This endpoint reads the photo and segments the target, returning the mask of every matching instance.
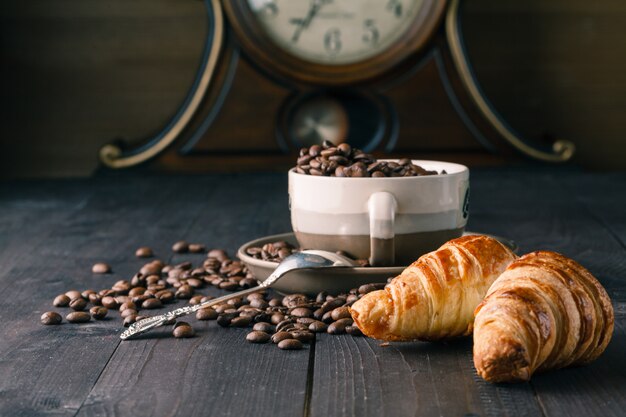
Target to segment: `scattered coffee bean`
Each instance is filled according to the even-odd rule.
[[[278,343],[278,347],[283,350],[299,350],[303,348],[303,344],[299,340],[293,339],[284,339]]]
[[[97,263],[92,266],[92,273],[97,274],[107,274],[111,272],[111,268],[108,264],[100,262],[101,263]]]
[[[315,336],[312,332],[305,330],[297,330],[289,332],[294,339],[298,340],[303,343],[309,343],[315,340]]]
[[[66,315],[66,320],[71,323],[85,323],[90,321],[91,320],[91,316],[89,313],[81,311],[75,311],[70,313]]]
[[[71,300],[67,295],[63,294],[56,296],[53,302],[53,306],[58,307],[64,307],[68,306]]]
[[[226,313],[220,314],[217,318],[217,324],[223,327],[229,327],[233,319],[239,315],[236,313],[228,313],[224,312]]]
[[[93,319],[100,320],[104,319],[107,316],[108,310],[107,308],[99,306],[93,306],[89,311]]]
[[[318,333],[326,332],[328,328],[327,324],[321,321],[315,321],[309,325],[309,330],[313,332]]]
[[[81,297],[82,298],[76,298],[70,301],[69,306],[71,308],[76,311],[81,311],[85,309],[87,305],[87,301]]]
[[[152,309],[161,308],[163,305],[160,299],[156,298],[150,298],[142,302],[141,308],[144,309]]]
[[[151,248],[147,247],[141,247],[137,249],[135,253],[135,256],[139,258],[149,258],[153,256],[153,252]]]
[[[348,318],[344,319],[341,319],[332,323],[328,326],[327,333],[332,334],[342,334],[346,332],[346,327],[351,325],[352,323],[352,319],[346,319]]]
[[[253,329],[253,330],[258,331],[269,333],[273,333],[274,331],[274,326],[268,323],[264,322],[259,322],[254,324]]]
[[[187,242],[183,241],[178,241],[172,246],[172,250],[177,253],[185,253],[189,251],[189,245]]]
[[[178,322],[173,330],[173,334],[175,338],[188,338],[192,337],[196,334],[195,333],[192,327],[188,324],[184,322]]]
[[[126,309],[122,311],[121,310],[120,316],[123,318],[125,318],[132,315],[137,315],[137,310],[133,309]]]
[[[108,296],[104,296],[101,301],[102,305],[108,309],[117,309],[119,308],[119,304],[114,297]]]
[[[70,298],[70,300],[83,297],[82,296],[82,294],[80,291],[74,290],[70,290],[65,293],[66,296]]]
[[[218,315],[218,314],[213,308],[209,307],[205,308],[203,308],[197,311],[196,314],[196,318],[199,320],[213,320],[217,319]]]
[[[44,313],[43,313],[40,319],[42,324],[47,325],[57,325],[61,323],[62,321],[62,316],[59,314],[55,312],[46,312]]]
[[[375,283],[373,284],[367,284],[361,285],[358,289],[359,294],[363,295],[373,291],[384,289],[386,283]]]
[[[345,326],[345,332],[350,335],[353,336],[363,336],[363,334],[360,329],[356,326],[355,325]]]
[[[206,248],[204,245],[200,244],[189,244],[188,247],[189,252],[194,253],[204,253],[206,252]]]
[[[242,316],[244,315],[237,317],[236,317],[232,319],[230,325],[234,327],[246,327],[251,324],[252,320],[252,318],[248,316]]]
[[[351,316],[348,307],[339,307],[332,310],[331,315],[332,319],[335,321],[346,318],[350,318]]]
[[[268,333],[261,331],[256,330],[251,332],[246,336],[246,340],[252,343],[266,343],[270,340],[270,336]]]
[[[293,338],[292,337],[292,335],[288,332],[284,331],[280,331],[272,335],[271,339],[274,344],[277,344],[284,340]]]
[[[302,318],[307,317],[312,317],[312,313],[310,309],[303,307],[298,307],[291,310],[290,314],[295,317],[300,317]]]

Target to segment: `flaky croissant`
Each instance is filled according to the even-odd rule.
[[[473,235],[451,240],[437,250],[424,255],[408,267],[382,290],[371,292],[356,302],[351,308],[351,313],[355,323],[365,335],[378,339],[393,341],[418,339],[425,340],[437,340],[470,334],[472,330],[473,312],[475,308],[482,300],[488,288],[517,256],[495,239],[480,235]]]
[[[490,288],[484,301],[476,308],[474,328],[474,364],[479,375],[487,381],[500,382],[528,381],[535,371],[560,368],[576,364],[584,364],[597,358],[606,348],[611,338],[614,324],[614,316],[611,302],[604,288],[584,267],[560,254],[546,251],[538,251],[523,256],[509,266]]]

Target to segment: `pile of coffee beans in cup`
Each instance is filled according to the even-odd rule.
[[[295,171],[301,174],[319,176],[342,177],[394,177],[419,176],[445,174],[445,171],[440,172],[427,170],[420,166],[413,164],[411,160],[406,158],[395,161],[378,160],[372,155],[364,152],[344,142],[336,146],[331,142],[325,141],[320,145],[314,145],[300,150],[296,163]]]
[[[172,250],[177,253],[206,253],[206,257],[197,267],[188,261],[171,265],[156,259],[144,264],[130,280],[119,280],[110,287],[98,290],[70,290],[56,296],[52,302],[54,307],[68,310],[64,320],[70,323],[84,323],[111,318],[110,311],[118,311],[117,316],[126,327],[139,320],[149,317],[147,310],[160,309],[178,302],[186,302],[193,306],[214,298],[201,290],[212,286],[224,291],[236,291],[256,286],[257,282],[242,262],[230,258],[224,249],[216,249],[207,251],[203,245],[189,244],[181,241],[174,244]],[[245,339],[251,343],[272,343],[282,350],[296,350],[315,340],[316,333],[361,335],[360,330],[355,326],[347,308],[368,292],[383,288],[385,283],[364,285],[345,294],[331,295],[323,292],[312,298],[300,293],[282,296],[271,290],[264,290],[250,294],[246,297],[232,299],[225,303],[203,308],[196,312],[196,319],[201,321],[212,320],[222,327],[251,328]],[[275,242],[250,252],[277,262],[290,254],[300,250],[285,242]],[[172,335],[177,338],[190,338],[196,335],[192,325],[183,321],[173,322]],[[40,317],[41,323],[45,325],[57,325],[63,322],[63,316],[55,311],[47,311]],[[109,274],[113,269],[107,264],[100,263],[92,271],[99,274]],[[135,255],[139,258],[152,257],[153,253],[150,248],[142,247],[137,250]]]
[[[278,241],[267,243],[260,247],[253,246],[246,248],[245,253],[250,256],[256,259],[269,261],[278,263],[280,262],[292,254],[299,252],[304,249],[295,246],[285,241]],[[370,265],[368,260],[364,259],[357,259],[346,252],[338,251],[337,253],[355,261],[360,267],[369,267]]]

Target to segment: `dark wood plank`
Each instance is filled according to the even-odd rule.
[[[620,365],[623,360],[618,357],[624,342],[622,333],[624,319],[622,314],[618,319],[618,330],[610,347],[600,360],[587,367],[536,375],[532,383],[509,386],[487,384],[476,375],[472,365],[471,340],[465,340],[447,344],[397,343],[382,349],[375,341],[346,338],[322,338],[317,344],[311,406],[311,416],[322,416],[332,411],[335,415],[530,415],[560,416],[562,408],[570,411],[569,415],[617,415],[614,411],[626,408],[623,367],[608,372],[605,366]],[[605,285],[619,308],[626,283],[625,251],[618,241],[579,204],[556,178],[578,175],[570,170],[555,171],[538,169],[534,172],[519,170],[478,170],[472,172],[472,194],[469,230],[502,235],[517,240],[521,253],[542,248],[559,251],[578,260],[590,269]],[[585,377],[605,374],[604,381]],[[578,401],[570,401],[573,395],[577,395]],[[569,386],[563,391],[555,386]],[[591,380],[596,389],[589,389]]]
[[[192,316],[184,320],[192,323],[198,334],[195,338],[188,340],[176,340],[170,336],[171,329],[162,329],[158,333],[139,340],[124,342],[118,348],[80,411],[78,416],[92,416],[106,414],[195,416],[200,415],[252,415],[291,416],[303,414],[310,351],[284,352],[271,345],[251,345],[245,341],[246,329],[223,329],[214,322],[197,322]],[[270,175],[258,176],[217,177],[215,182],[208,183],[200,178],[192,180],[193,188],[214,188],[214,194],[207,198],[188,195],[183,204],[201,207],[203,212],[179,236],[189,241],[206,243],[210,247],[224,247],[232,254],[245,241],[264,235],[283,232],[289,223],[285,176]],[[175,255],[173,262],[188,260],[199,262],[205,257],[194,255]],[[203,291],[217,295],[224,292],[212,289]]]
[[[127,179],[123,181],[84,181],[82,187],[87,190],[94,189],[87,203],[75,213],[67,212],[64,220],[56,225],[34,245],[22,241],[19,232],[11,236],[10,243],[24,251],[11,268],[3,272],[0,289],[6,298],[0,307],[3,318],[11,323],[0,341],[0,374],[4,375],[0,382],[0,415],[40,415],[47,414],[74,415],[84,400],[119,343],[118,335],[121,327],[118,320],[95,322],[80,326],[66,324],[56,327],[45,327],[39,324],[38,317],[44,311],[53,309],[50,305],[51,299],[57,294],[69,289],[103,288],[122,278],[129,278],[142,262],[127,256],[127,262],[117,262],[114,273],[109,276],[92,276],[90,269],[93,260],[113,261],[121,258],[121,252],[143,243],[142,238],[152,238],[159,232],[158,228],[133,234],[133,226],[147,222],[153,225],[162,220],[177,221],[182,225],[191,222],[201,207],[186,212],[174,211],[178,192],[175,181],[169,180],[169,187],[163,187],[168,181],[148,181],[137,179]],[[166,229],[170,242],[175,236],[175,229]]]
[[[316,356],[311,408],[311,416],[339,415],[344,416],[476,416],[497,416],[501,415],[520,416],[541,416],[541,411],[530,386],[525,385],[506,389],[486,383],[475,375],[471,361],[471,341],[466,339],[444,344],[415,342],[405,343],[393,343],[387,347],[381,347],[380,342],[371,339],[323,335],[316,344]]]

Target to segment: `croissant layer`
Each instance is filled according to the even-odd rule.
[[[483,298],[488,288],[516,257],[509,249],[495,239],[480,235],[462,237],[449,241],[437,250],[424,255],[408,267],[382,290],[372,292],[364,296],[351,307],[351,314],[356,324],[366,336],[383,340],[438,340],[470,334],[472,330],[473,311]]]
[[[606,348],[612,336],[614,324],[613,309],[608,294],[598,281],[581,265],[557,252],[539,251],[525,255],[511,264],[489,289],[484,301],[476,308],[474,327],[474,364],[479,375],[488,381],[497,382],[528,381],[534,372],[587,363],[597,358]]]

